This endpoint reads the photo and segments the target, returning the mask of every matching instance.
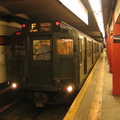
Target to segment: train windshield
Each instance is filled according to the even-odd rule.
[[[72,55],[73,53],[73,39],[57,39],[57,55]]]
[[[46,60],[44,61],[48,60],[52,59],[51,58],[50,50],[51,52],[50,47],[50,40],[33,40],[33,60]]]

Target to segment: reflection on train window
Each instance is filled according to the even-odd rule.
[[[96,45],[94,42],[93,47],[93,51],[94,55],[95,53],[96,47],[95,49]]]
[[[25,41],[20,39],[19,41],[19,39],[15,39],[13,44],[14,52],[13,50],[14,54],[15,55],[25,55]]]
[[[33,60],[50,60],[51,59],[50,50],[50,40],[33,40]]]
[[[73,53],[73,39],[57,39],[57,55],[72,55]]]
[[[83,47],[82,49],[83,45],[83,39],[81,39],[79,40],[80,44],[79,42],[80,48],[80,64],[84,63],[83,62],[83,58],[82,60],[83,56]]]
[[[25,45],[15,45],[14,48],[15,49],[14,52],[15,55],[25,55]]]
[[[88,41],[87,49],[88,55],[87,57],[90,58],[92,54],[92,45],[91,41]]]

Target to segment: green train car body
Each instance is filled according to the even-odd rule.
[[[64,22],[34,22],[30,23],[27,23],[25,27],[20,31],[19,31],[12,36],[12,55],[10,61],[12,67],[9,73],[10,73],[10,78],[13,78],[10,81],[16,82],[17,81],[24,89],[28,91],[32,91],[36,97],[41,95],[46,99],[41,101],[47,101],[48,97],[49,96],[47,92],[56,92],[66,91],[71,92],[76,90],[80,90],[85,81],[85,79],[89,73],[99,56],[102,51],[102,44],[101,44],[85,34],[79,31],[75,28],[69,25]],[[41,100],[38,97],[37,100]],[[43,95],[45,94],[47,93],[47,95]]]

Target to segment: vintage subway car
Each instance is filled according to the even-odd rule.
[[[45,103],[54,102],[62,102],[63,98],[67,98],[73,91],[80,90],[85,81],[85,79],[94,65],[102,51],[102,44],[96,41],[87,35],[73,27],[64,22],[41,22],[37,21],[39,22],[35,22],[24,24],[22,24],[22,29],[11,36],[12,41],[11,42],[11,47],[12,55],[9,62],[11,65],[9,73],[11,83],[13,82],[18,84],[23,87],[28,98],[33,99],[37,106],[44,106]]]

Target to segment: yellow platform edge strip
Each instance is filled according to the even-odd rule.
[[[97,65],[99,61],[99,58],[95,65],[91,71],[84,84],[77,96],[69,109],[63,120],[74,120],[74,118],[77,112],[79,105],[80,105],[84,95],[87,89],[92,77],[94,72],[95,72]]]

